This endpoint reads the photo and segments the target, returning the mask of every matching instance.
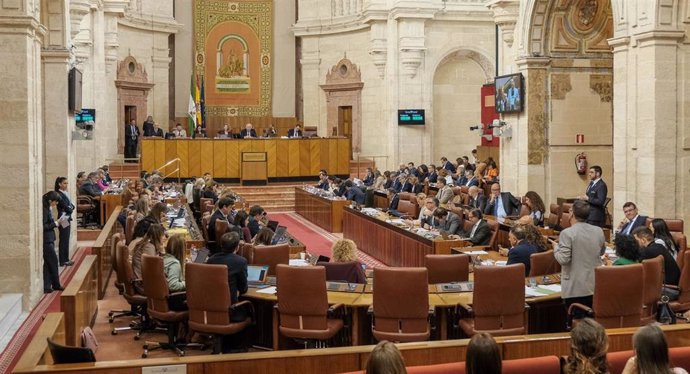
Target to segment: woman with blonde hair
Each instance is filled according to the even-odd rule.
[[[644,326],[637,330],[633,336],[633,344],[635,355],[628,360],[622,373],[627,374],[687,374],[687,371],[680,367],[671,368],[669,362],[668,345],[663,332],[659,326],[655,323]]]
[[[365,374],[407,374],[403,357],[401,353],[393,343],[383,340],[377,344],[375,348],[372,351],[367,362]]]
[[[597,322],[594,319],[586,318],[579,321],[571,331],[571,351],[569,356],[563,369],[563,374],[603,374],[608,373],[608,365],[606,356],[608,348],[608,340],[605,329]]]
[[[131,262],[132,262],[132,268],[135,279],[142,279],[142,257],[144,254],[154,256],[165,252],[164,245],[165,231],[162,225],[158,224],[151,224],[145,236],[133,246]],[[141,291],[142,295],[144,290],[138,289],[137,292]],[[135,243],[134,240],[131,244]]]
[[[332,262],[346,262],[357,261],[357,249],[356,245],[353,240],[347,239],[340,239],[333,243],[331,250],[332,252]]]
[[[134,208],[134,212],[133,212],[135,219],[135,223],[139,222],[149,214],[149,204],[146,198],[140,199],[135,203]]]

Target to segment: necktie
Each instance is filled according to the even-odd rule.
[[[498,199],[498,197],[495,201],[494,206],[494,216],[497,217],[498,215],[498,204],[500,203]]]
[[[590,191],[594,184],[594,182],[590,182],[590,184],[589,184],[587,189],[586,192],[587,194]]]
[[[135,140],[136,138],[136,134],[134,126],[132,124],[131,128],[132,140]]]

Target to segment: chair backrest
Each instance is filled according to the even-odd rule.
[[[549,211],[549,215],[546,221],[546,224],[550,227],[556,227],[560,222],[561,207],[557,204],[550,204]]]
[[[110,240],[110,252],[113,269],[116,273],[116,275],[118,271],[116,258],[117,254],[117,244],[122,241],[122,234],[120,233],[117,233],[113,234]],[[118,282],[121,283],[119,279],[118,277]]]
[[[474,330],[479,331],[486,331],[492,333],[499,333],[503,330],[511,330],[513,334],[522,334],[526,332],[525,319],[525,296],[524,263],[505,266],[476,266],[474,272],[474,294],[473,299],[474,321]]]
[[[125,232],[126,244],[128,244],[132,241],[133,237],[134,228],[136,223],[135,220],[135,216],[131,214],[128,214],[126,220],[125,228]]]
[[[570,215],[569,213],[571,209],[573,204],[571,203],[563,203],[561,208],[561,212],[559,222],[560,227],[561,225],[561,229],[563,229],[567,228],[571,226],[570,219]]]
[[[407,200],[403,200],[401,199],[398,203],[398,209],[397,207],[398,212],[408,215],[411,218],[416,218],[415,211],[416,213],[416,204],[411,201]]]
[[[96,362],[95,356],[91,349],[82,347],[67,346],[56,343],[49,336],[47,339],[48,346],[52,356],[54,364],[68,364],[75,363]]]
[[[641,306],[643,302],[643,283],[644,279],[642,263],[632,265],[608,267],[600,266],[595,269],[595,286],[593,302],[593,308],[596,320],[606,328],[615,328],[639,326],[641,317]]]
[[[400,192],[398,195],[400,201],[413,201],[416,199],[416,195],[414,193],[408,192]]]
[[[685,258],[684,254],[687,249],[687,237],[681,232],[671,232],[672,239],[674,240],[678,252],[676,258],[679,268],[682,269],[684,265],[684,258]]]
[[[125,297],[137,295],[133,283],[134,279],[135,281],[133,270],[131,264],[129,260],[129,248],[122,242],[118,242],[116,250],[116,259],[118,270],[120,270],[117,274],[118,280],[122,279],[122,283],[124,286],[124,293]]]
[[[269,265],[268,275],[276,275],[276,266],[279,264],[289,265],[289,244],[284,244],[265,246],[255,246],[252,264],[263,265]]]
[[[553,250],[549,250],[547,251],[538,253],[534,253],[530,255],[530,271],[529,276],[533,277],[559,273],[561,270],[560,264],[556,261]]]
[[[673,233],[674,232],[683,233],[684,231],[684,220],[680,219],[665,219],[664,217],[663,221],[664,220],[667,226],[669,231]],[[653,217],[648,217],[645,222],[645,226],[648,227],[653,219],[655,218]]]
[[[293,267],[283,264],[278,264],[276,272],[278,307],[280,315],[280,326],[288,328],[310,330],[325,330],[327,326],[328,299],[326,288],[326,271],[323,266]]]
[[[194,323],[206,325],[227,325],[229,322],[231,301],[228,280],[228,268],[224,265],[201,264],[195,263],[187,263],[185,266],[185,271],[187,302],[189,310],[189,321]]]
[[[644,281],[643,284],[643,304],[645,307],[642,312],[644,317],[652,318],[656,315],[657,305],[661,297],[661,291],[663,283],[663,269],[664,263],[663,256],[659,255],[653,259],[644,260],[642,261]]]
[[[488,244],[489,247],[494,250],[498,250],[497,245],[497,240],[499,229],[499,224],[497,221],[489,220],[487,221],[486,221],[492,233],[491,238]]]
[[[207,212],[212,212],[214,207],[214,203],[212,198],[200,198],[200,210],[202,213]]]
[[[679,297],[677,301],[680,303],[690,303],[690,251],[685,251],[684,256],[684,265],[681,270],[681,274],[679,282],[679,287],[681,291]]]
[[[526,216],[530,214],[530,210],[528,206],[525,204],[520,205],[519,216],[520,217]]]
[[[429,284],[447,283],[454,282],[460,282],[467,281],[469,276],[469,268],[470,256],[466,254],[460,254],[456,255],[425,255],[426,266],[428,273],[428,280]]]
[[[142,255],[142,273],[144,292],[147,299],[147,311],[152,317],[157,318],[157,314],[162,313],[166,313],[169,311],[167,299],[169,294],[167,280],[164,271],[163,258],[159,256]]]
[[[316,265],[324,267],[326,272],[326,280],[330,281],[366,284],[366,277],[360,263],[357,261],[351,261],[349,262],[317,262]]]
[[[217,242],[220,243],[220,240],[224,234],[230,231],[230,225],[228,221],[224,219],[217,219],[215,222],[215,237]]]
[[[208,227],[210,220],[211,216],[209,215],[204,215],[201,220],[202,232],[204,239],[204,240],[208,242],[209,241],[208,236]]]
[[[429,336],[428,311],[429,307],[428,286],[428,272],[426,268],[374,268],[374,275],[373,308],[375,317],[373,332],[375,337],[380,340],[385,339],[393,341],[420,341],[427,340]]]
[[[248,264],[253,264],[254,246],[252,243],[240,241],[238,250],[237,254],[245,258],[246,259]]]

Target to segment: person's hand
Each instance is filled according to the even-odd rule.
[[[587,200],[589,199],[587,195],[581,195],[583,196],[579,196],[578,199],[585,201],[589,201]]]
[[[500,246],[498,253],[502,256],[507,257],[509,252],[509,249],[501,247]]]
[[[558,243],[552,239],[548,239],[549,242],[551,243],[554,250],[557,249],[558,245]]]
[[[634,356],[627,360],[625,367],[622,372],[622,374],[638,374],[636,362],[636,357]]]

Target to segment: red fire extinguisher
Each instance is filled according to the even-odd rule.
[[[585,155],[583,151],[582,153],[577,154],[575,158],[575,164],[577,172],[580,175],[585,175],[587,171],[587,160]]]

